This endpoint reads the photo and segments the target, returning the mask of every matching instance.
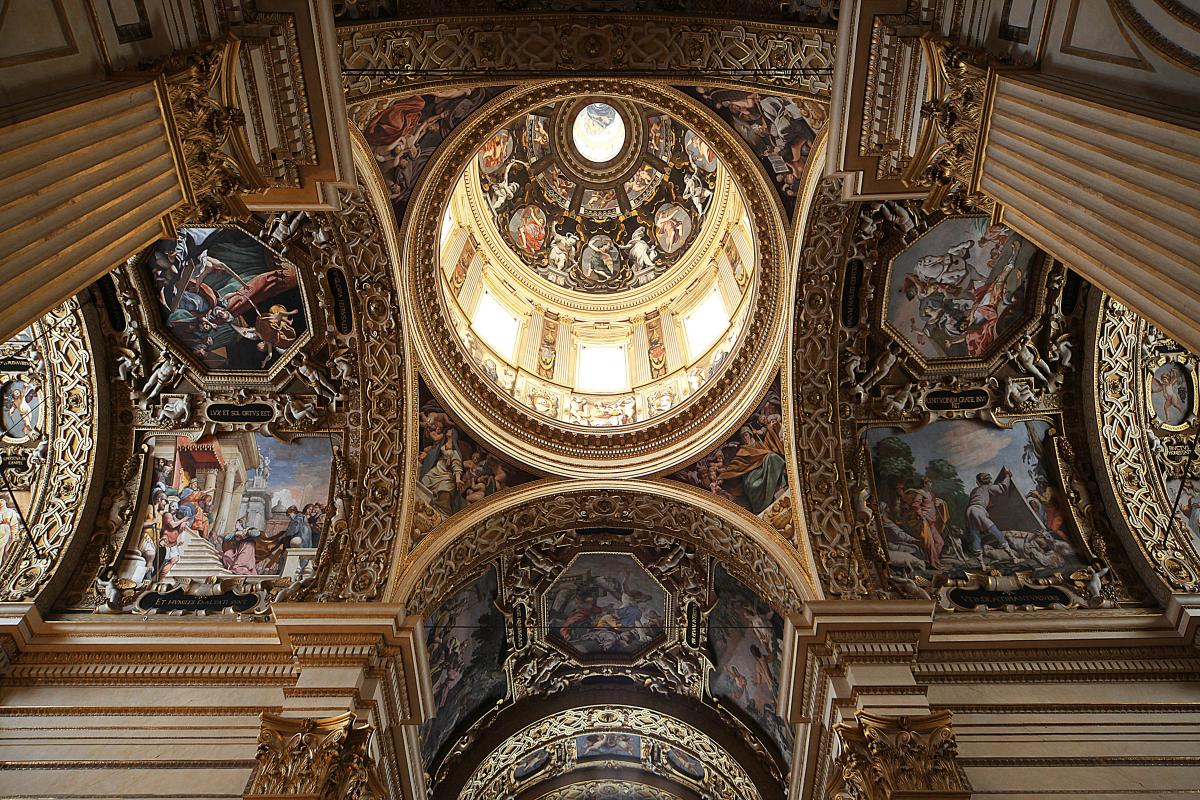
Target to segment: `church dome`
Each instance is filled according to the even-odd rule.
[[[778,333],[771,313],[760,313],[779,298],[769,286],[779,279],[776,258],[782,239],[771,218],[751,209],[771,210],[750,159],[696,106],[659,88],[595,83],[494,103],[490,114],[457,132],[437,166],[449,191],[421,195],[428,211],[412,212],[407,223],[429,229],[427,212],[439,223],[428,241],[436,268],[427,301],[414,309],[437,354],[428,353],[430,380],[452,405],[457,394],[470,407],[464,415],[508,439],[533,467],[558,473],[596,469],[595,450],[632,455],[661,468],[664,453],[692,452],[699,427],[732,416],[712,388],[762,372]],[[428,268],[410,260],[410,275]],[[457,359],[462,369],[446,369]]]

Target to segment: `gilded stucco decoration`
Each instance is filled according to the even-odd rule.
[[[1195,592],[1200,589],[1200,513],[1200,492],[1196,486],[1193,448],[1198,424],[1194,403],[1197,386],[1196,357],[1113,298],[1104,295],[1094,311],[1094,330],[1086,366],[1093,388],[1086,411],[1092,423],[1093,454],[1104,498],[1120,510],[1113,523],[1128,534],[1150,591],[1163,598],[1166,592]]]
[[[460,74],[488,74],[503,82],[505,73],[535,70],[542,74],[581,74],[618,69],[631,73],[693,74],[697,71],[754,71],[754,76],[740,79],[746,84],[826,98],[832,83],[834,29],[830,28],[783,26],[741,21],[736,24],[699,18],[647,17],[607,13],[600,17],[585,15],[505,15],[487,20],[464,18],[433,22],[426,20],[399,21],[341,27],[338,32],[348,102],[393,92],[461,81]]]
[[[415,335],[422,371],[449,408],[470,419],[475,432],[540,470],[570,474],[638,474],[669,467],[707,450],[744,412],[771,375],[784,327],[782,317],[788,291],[782,268],[788,257],[778,200],[764,184],[757,167],[725,128],[690,100],[670,90],[635,81],[578,80],[543,84],[509,93],[457,127],[433,159],[425,179],[406,210],[404,283],[416,301],[404,305]],[[435,260],[445,197],[463,164],[471,160],[479,143],[512,116],[555,100],[579,96],[607,97],[650,105],[686,123],[720,154],[743,194],[757,249],[757,282],[743,333],[700,393],[648,420],[620,425],[611,434],[603,427],[549,422],[543,414],[506,396],[502,386],[481,368],[473,367],[469,355],[456,342],[455,328],[441,296],[439,275],[427,267]]]
[[[340,214],[283,213],[243,227],[181,228],[176,239],[158,243],[117,271],[104,295],[115,367],[113,417],[119,430],[133,432],[126,449],[112,455],[113,471],[88,555],[63,605],[112,612],[265,614],[273,598],[370,599],[383,592],[403,513],[404,485],[387,479],[388,470],[404,460],[406,428],[392,424],[411,404],[402,329],[392,310],[397,305],[393,257],[383,236],[392,220],[374,212],[387,203],[366,190],[343,191]]]
[[[704,770],[704,787],[720,797],[762,798],[763,794],[738,762],[706,733],[678,719],[651,709],[615,705],[577,707],[539,720],[527,726],[484,757],[475,768],[463,788],[463,797],[501,798],[514,788],[513,766],[542,748],[552,751],[549,762],[536,776],[537,782],[568,773],[590,763],[589,746],[599,742],[599,762],[618,768],[637,769],[650,773],[668,772],[671,768],[666,756],[671,747],[691,756]]]
[[[98,400],[96,332],[90,327],[79,300],[66,301],[0,347],[0,445],[4,482],[0,484],[0,598],[12,602],[36,597],[55,574],[72,541],[72,537],[94,511],[94,473],[98,454],[107,442]]]
[[[574,483],[537,483],[469,510],[425,540],[411,555],[394,595],[415,609],[430,610],[484,565],[494,560],[507,548],[516,547],[545,535],[559,534],[569,541],[577,528],[607,527],[650,531],[668,544],[673,540],[717,557],[735,575],[762,596],[771,598],[783,612],[799,609],[803,599],[814,591],[791,547],[748,516],[705,497],[702,493],[665,482],[648,482],[642,485],[610,481],[585,485]]]
[[[1091,498],[1089,467],[1074,455],[1083,431],[1059,414],[1076,394],[1081,327],[1080,285],[1005,226],[992,223],[987,209],[967,204],[928,213],[908,202],[839,204],[837,186],[827,185],[814,203],[806,244],[815,264],[802,260],[794,334],[793,401],[807,423],[796,430],[805,521],[826,591],[846,598],[888,592],[911,597],[935,597],[943,608],[1107,607],[1126,594],[1113,580],[1106,524]],[[839,328],[841,345],[835,350],[816,336]],[[832,451],[808,467],[809,437],[815,452]],[[837,363],[837,385],[819,385]],[[841,269],[819,272],[822,263],[837,263]],[[970,440],[981,449],[962,448]]]

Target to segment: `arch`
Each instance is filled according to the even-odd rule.
[[[805,601],[818,598],[811,565],[801,562],[791,545],[757,518],[727,502],[683,484],[664,480],[578,480],[545,480],[527,484],[466,509],[429,534],[413,552],[391,594],[393,601],[406,604],[414,614],[432,608],[482,566],[504,552],[550,532],[600,526],[646,529],[685,541],[716,557],[728,569],[785,613],[797,611]]]

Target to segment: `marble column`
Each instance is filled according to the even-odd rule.
[[[1200,115],[1035,72],[998,72],[990,120],[985,121],[980,188],[1003,205],[1005,222],[1195,352],[1200,347]]]
[[[183,187],[165,123],[159,86],[153,81],[106,81],[49,97],[30,101],[9,110],[0,126],[0,309],[0,342],[9,338],[31,322],[164,234],[161,219],[184,202]]]

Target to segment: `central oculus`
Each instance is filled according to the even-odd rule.
[[[603,163],[615,158],[624,146],[626,138],[626,129],[624,120],[618,111],[605,102],[588,104],[577,114],[572,127],[572,139],[577,150],[584,158],[596,163]]]

